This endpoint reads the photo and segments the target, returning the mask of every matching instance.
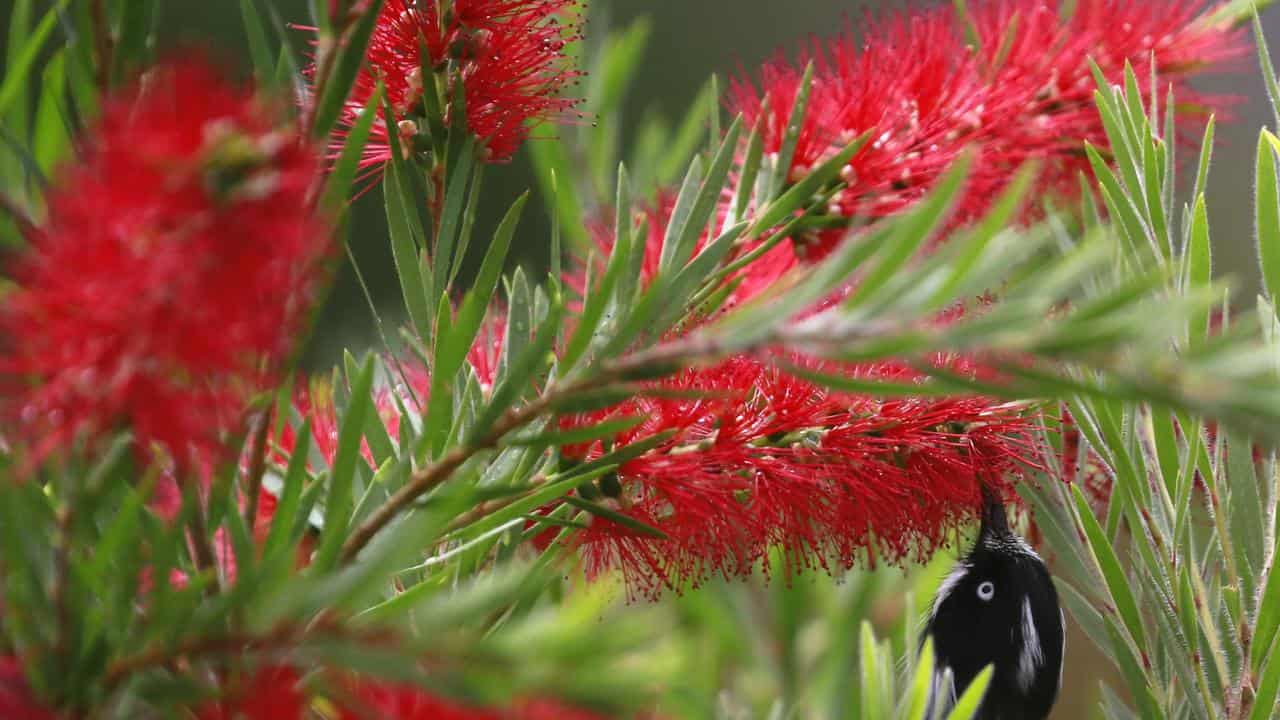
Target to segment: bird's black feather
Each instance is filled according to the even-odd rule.
[[[982,720],[1041,720],[1047,716],[1059,692],[1064,646],[1063,618],[1050,574],[1042,559],[1019,537],[1009,529],[1001,502],[988,494],[985,504],[981,530],[972,550],[960,562],[938,590],[923,635],[933,637],[937,674],[931,706],[944,711],[989,663],[995,668],[977,719]]]

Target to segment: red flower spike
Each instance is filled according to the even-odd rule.
[[[14,656],[2,656],[0,660],[0,717],[22,720],[56,720],[57,716],[53,711],[41,705],[35,697],[28,683],[20,661]]]
[[[16,284],[0,314],[0,335],[9,339],[0,355],[1,413],[34,445],[36,458],[82,438],[91,440],[122,427],[132,428],[141,450],[159,448],[184,468],[206,463],[219,452],[222,433],[240,422],[251,396],[274,384],[275,371],[291,349],[300,324],[315,299],[321,261],[329,255],[328,228],[312,212],[306,195],[318,171],[318,160],[294,128],[279,128],[250,91],[230,85],[202,61],[185,58],[156,68],[142,81],[105,101],[102,117],[83,142],[78,163],[63,168],[56,188],[48,195],[49,221],[30,238],[30,249],[15,263]]]
[[[1214,105],[1223,105],[1229,98],[1205,96],[1189,84],[1189,77],[1223,67],[1247,50],[1242,32],[1201,23],[1202,0],[1087,0],[1077,3],[1068,20],[1062,21],[1058,2],[1028,2],[1024,0],[997,0],[973,5],[973,19],[980,38],[983,66],[991,68],[988,106],[1003,122],[991,126],[980,140],[990,148],[989,157],[1007,168],[1035,158],[1046,162],[1041,175],[1041,190],[1070,195],[1078,191],[1077,174],[1091,170],[1082,150],[1084,140],[1105,149],[1107,138],[1093,99],[1096,85],[1089,63],[1091,58],[1108,82],[1116,86],[1124,82],[1125,63],[1131,64],[1144,100],[1150,102],[1153,61],[1161,105],[1172,88],[1180,116],[1202,121]],[[1198,141],[1200,135],[1186,130],[1184,138]]]
[[[645,418],[640,425],[611,439],[612,448],[669,430],[675,433],[665,444],[619,468],[620,495],[597,500],[667,535],[664,541],[598,517],[572,538],[590,576],[621,569],[631,597],[655,597],[665,590],[696,585],[713,576],[733,577],[769,567],[770,552],[780,551],[786,573],[803,567],[834,571],[860,561],[923,559],[945,541],[948,531],[979,512],[983,483],[1006,494],[1023,468],[1039,459],[1033,420],[1021,407],[979,397],[891,400],[830,391],[781,370],[779,361],[865,379],[908,383],[921,379],[920,372],[896,362],[838,366],[796,354],[740,356],[653,383],[656,389],[703,392],[707,397],[638,397],[606,410],[560,419],[563,428],[580,427],[623,415]],[[783,242],[737,272],[730,303],[751,299],[801,262],[791,244]],[[671,202],[662,200],[646,213],[650,230],[642,264],[642,282],[649,282],[656,270]],[[974,377],[991,374],[964,357],[944,356],[933,361],[951,372]],[[605,446],[596,443],[561,448],[564,458],[577,462],[600,456]],[[605,230],[596,230],[597,243],[607,257],[613,245]],[[585,293],[582,271],[565,278],[568,286]],[[941,324],[957,320],[963,311],[955,307],[934,320]],[[534,539],[543,546],[556,534],[548,530]]]
[[[576,27],[563,25],[560,18],[577,5],[577,0],[456,0],[442,22],[437,15],[437,3],[411,0],[386,0],[367,49],[367,64],[358,76],[342,115],[343,125],[352,126],[381,79],[395,116],[397,137],[402,147],[415,143],[424,114],[422,101],[423,83],[420,49],[423,39],[428,56],[427,68],[444,68],[450,61],[457,63],[457,74],[448,78],[444,101],[451,99],[453,83],[462,82],[467,129],[483,144],[485,161],[496,163],[509,161],[538,123],[571,119],[577,100],[561,96],[566,88],[575,83],[581,73],[571,69],[565,46],[581,37]],[[390,159],[391,149],[387,126],[379,110],[360,166],[375,170]]]
[[[229,689],[225,697],[215,702],[208,703],[196,711],[196,719],[201,720],[301,720],[309,705],[309,699],[300,686],[299,674],[293,668],[285,666],[259,668],[251,677],[243,678],[240,684]]]
[[[1133,64],[1145,98],[1150,92],[1150,61],[1154,59],[1159,83],[1172,85],[1182,116],[1205,113],[1185,110],[1222,100],[1199,95],[1187,85],[1188,78],[1242,52],[1241,34],[1197,22],[1202,3],[1191,0],[1078,0],[1069,20],[1063,21],[1058,0],[990,0],[969,5],[981,45],[977,52],[968,46],[964,24],[950,7],[896,14],[868,24],[861,43],[848,31],[827,41],[813,40],[793,63],[780,56],[762,67],[757,82],[740,77],[731,84],[729,105],[750,123],[762,121],[766,152],[778,153],[806,62],[815,66],[809,106],[789,172],[793,179],[834,154],[839,147],[865,132],[871,137],[842,172],[848,187],[831,200],[831,213],[849,218],[874,219],[892,215],[924,195],[967,146],[977,155],[956,214],[960,223],[981,214],[1019,165],[1028,160],[1040,161],[1042,190],[1076,193],[1076,173],[1089,170],[1082,141],[1105,145],[1103,126],[1093,102],[1094,81],[1087,60],[1093,57],[1110,83],[1122,82],[1125,61]],[[827,231],[811,238],[822,250],[841,234]]]
[[[889,562],[923,558],[944,542],[947,531],[979,512],[981,483],[1006,490],[1021,467],[1035,461],[1033,423],[1019,407],[979,398],[885,400],[830,391],[779,370],[774,362],[735,356],[711,368],[687,371],[661,384],[664,389],[695,389],[708,394],[706,398],[639,397],[607,411],[564,420],[567,425],[590,424],[618,414],[645,417],[644,423],[614,439],[617,446],[672,429],[675,437],[653,451],[623,465],[618,472],[623,491],[614,509],[666,533],[660,541],[598,517],[575,538],[590,576],[621,568],[632,596],[656,596],[664,590],[695,585],[715,575],[732,577],[765,567],[770,549],[780,549],[788,572],[797,568],[847,568],[872,553]],[[823,368],[866,378],[909,381],[918,375],[904,366],[885,364]],[[937,358],[937,362],[955,372],[976,373],[972,365],[956,358]],[[824,366],[794,354],[784,359],[809,366]],[[600,446],[580,450],[583,459],[600,454]]]

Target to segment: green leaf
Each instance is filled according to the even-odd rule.
[[[254,0],[240,0],[240,9],[250,52],[254,74],[259,84],[263,86],[270,86],[274,80],[275,74],[275,60],[270,48],[265,29]]]
[[[1203,195],[1206,189],[1207,179],[1211,162],[1214,137],[1215,120],[1212,115],[1207,122],[1202,140],[1197,167],[1196,178],[1192,197],[1199,197]]]
[[[563,498],[566,503],[623,527],[628,530],[661,540],[668,539],[667,534],[658,529],[629,516],[575,496],[570,495]]]
[[[799,209],[808,205],[812,198],[826,185],[836,179],[844,166],[862,149],[869,137],[869,132],[856,138],[821,165],[813,170],[779,197],[768,204],[747,232],[747,236],[757,236],[782,222]]]
[[[1107,206],[1120,220],[1120,225],[1134,250],[1143,246],[1143,240],[1150,242],[1151,236],[1144,224],[1136,205],[1121,185],[1115,174],[1093,145],[1086,141],[1085,148],[1087,156],[1101,187]]]
[[[624,416],[617,418],[612,418],[590,425],[530,434],[509,436],[504,439],[504,444],[538,447],[562,446],[590,442],[598,439],[614,437],[639,425],[646,419],[639,416]]]
[[[738,141],[741,130],[741,116],[733,122],[719,147],[687,213],[681,216],[684,187],[674,210],[664,239],[660,261],[660,271],[683,265],[689,258],[700,235],[715,211],[738,147]],[[695,162],[690,168],[690,175],[686,182],[695,175],[695,169],[700,166]]]
[[[431,337],[431,290],[439,285],[429,285],[419,261],[419,254],[425,245],[424,233],[415,205],[415,200],[402,174],[402,168],[395,162],[388,164],[384,185],[385,209],[391,241],[393,257],[406,308],[413,326],[419,337],[425,339]]]
[[[1186,253],[1188,287],[1204,287],[1210,284],[1212,277],[1212,248],[1205,204],[1204,195],[1197,195],[1195,201],[1188,245]],[[1210,308],[1206,307],[1193,318],[1189,328],[1192,344],[1198,344],[1207,337],[1210,330]]]
[[[1280,195],[1277,190],[1275,152],[1267,140],[1275,137],[1264,129],[1260,135],[1257,147],[1256,166],[1256,182],[1255,225],[1257,236],[1257,246],[1264,286],[1269,296],[1276,297],[1280,290]]]
[[[750,206],[754,192],[756,180],[760,170],[763,157],[763,134],[762,129],[766,111],[762,109],[761,114],[753,128],[748,140],[746,150],[739,173],[739,180],[733,202],[733,211],[725,222],[732,223],[744,218]]]
[[[1251,1],[1250,6],[1252,27],[1256,43],[1259,62],[1264,80],[1266,93],[1271,105],[1276,129],[1280,129],[1280,83],[1270,58],[1269,49],[1258,13],[1258,6]]]
[[[1255,703],[1249,716],[1249,720],[1267,720],[1274,717],[1274,713],[1280,694],[1280,657],[1268,654],[1263,655],[1268,661],[1261,670],[1256,686],[1254,698]]]
[[[928,720],[926,715],[930,693],[934,680],[934,669],[935,661],[933,647],[933,637],[926,638],[917,660],[916,666],[910,682],[909,691],[905,706],[905,717],[911,720]]]
[[[17,102],[26,103],[26,81],[31,73],[31,68],[40,54],[49,35],[56,24],[59,14],[64,11],[69,0],[59,0],[56,5],[50,8],[31,32],[16,48],[9,48],[9,61],[6,65],[3,83],[0,83],[0,117],[8,117],[11,110]]]
[[[813,82],[814,68],[813,62],[809,61],[806,65],[794,98],[792,107],[769,181],[767,192],[763,195],[763,199],[771,199],[778,195],[786,185],[791,169],[800,134],[806,119],[807,108]],[[764,227],[771,227],[771,223]]]
[[[1028,191],[1037,174],[1037,168],[1025,164],[1018,172],[965,241],[962,254],[949,260],[949,276],[936,291],[928,303],[929,307],[939,308],[954,301],[958,297],[957,290],[965,284],[965,280],[978,265],[984,253],[998,232],[1004,228],[1024,201]]]
[[[272,557],[289,543],[291,530],[296,526],[306,475],[306,465],[312,439],[311,418],[307,418],[300,428],[296,430],[294,448],[289,460],[281,486],[276,494],[277,504],[264,545],[263,554],[264,558]]]
[[[475,446],[484,439],[501,416],[516,405],[522,394],[528,392],[533,383],[531,378],[538,368],[546,364],[558,337],[563,312],[561,306],[553,306],[548,316],[539,324],[533,341],[521,351],[493,390],[488,403],[472,424],[464,444]]]
[[[353,506],[353,486],[357,463],[362,461],[361,450],[368,414],[373,412],[371,390],[374,372],[373,355],[365,359],[351,385],[351,400],[342,419],[338,437],[338,445],[330,475],[325,501],[324,528],[321,544],[311,566],[319,573],[335,566],[351,517]]]
[[[632,237],[629,231],[630,193],[628,178],[625,167],[619,167],[615,225],[615,242],[610,250],[608,263],[600,283],[590,283],[593,268],[587,267],[588,284],[576,327],[560,358],[561,372],[572,368],[587,350],[600,327],[600,322],[606,308],[614,298],[614,292],[621,276],[627,269],[627,264],[632,252]]]
[[[495,293],[510,245],[523,208],[528,198],[527,191],[513,203],[496,230],[471,288],[465,295],[452,325],[447,332],[441,329],[447,320],[449,309],[447,295],[442,295],[438,314],[436,347],[428,412],[424,422],[424,436],[429,439],[431,454],[436,457],[443,450],[449,435],[452,404],[450,391],[454,378],[471,347],[484,320],[485,313]]]
[[[339,118],[360,68],[364,62],[365,54],[372,32],[385,0],[369,0],[360,16],[342,42],[336,44],[333,51],[336,55],[332,63],[332,70],[317,99],[312,120],[312,132],[315,138],[326,138]],[[388,135],[394,134],[394,127],[388,127]]]
[[[332,168],[325,183],[322,206],[333,212],[337,212],[346,207],[373,124],[376,119],[382,103],[383,87],[379,81],[355,124],[347,133],[340,156]],[[389,138],[389,142],[396,143],[397,139]],[[247,4],[253,0],[241,0]]]
[[[994,670],[994,665],[986,665],[964,691],[951,711],[947,716],[947,720],[972,720],[975,716],[984,697]]]
[[[886,677],[886,669],[880,661],[882,653],[880,652],[871,623],[864,619],[861,623],[859,633],[860,652],[859,657],[859,670],[860,692],[859,697],[861,701],[860,716],[865,720],[873,720],[889,717],[891,713],[891,698],[887,698],[884,690],[891,681],[891,677]]]
[[[463,202],[467,195],[468,181],[475,166],[475,139],[468,133],[461,143],[460,149],[453,157],[453,164],[448,168],[449,172],[444,201],[439,219],[433,269],[434,281],[432,286],[442,292],[447,286],[454,264],[461,261],[456,252],[459,230],[462,225]]]
[[[154,27],[158,0],[134,0],[123,4],[116,25],[118,29],[110,72],[113,83],[118,83],[128,76],[129,72],[147,64],[148,39]]]
[[[1229,520],[1232,546],[1236,552],[1241,585],[1239,589],[1242,596],[1252,598],[1255,589],[1253,585],[1256,574],[1261,571],[1266,542],[1263,500],[1260,494],[1253,456],[1254,445],[1249,438],[1235,432],[1227,432],[1226,437],[1226,476],[1229,480],[1229,497],[1224,499],[1231,504],[1226,516]]]
[[[47,176],[57,163],[65,157],[71,145],[71,132],[70,117],[65,106],[66,81],[65,76],[65,55],[63,51],[57,51],[45,67],[36,115],[32,150],[37,166]]]
[[[904,265],[921,250],[927,240],[941,227],[966,179],[969,163],[968,158],[961,158],[937,184],[934,190],[896,226],[886,245],[885,251],[877,255],[877,264],[863,279],[845,302],[846,306],[851,308],[865,302],[901,271]]]
[[[674,265],[683,263],[684,258],[677,258],[677,240],[683,229],[689,222],[693,209],[698,197],[703,174],[701,157],[694,157],[688,168],[673,205],[664,235],[659,266],[661,272],[667,272]]]
[[[1139,647],[1146,647],[1146,637],[1138,607],[1129,582],[1111,544],[1103,530],[1078,485],[1072,485],[1071,489],[1075,500],[1078,518],[1085,533],[1098,568],[1101,572],[1113,602],[1130,635]]]

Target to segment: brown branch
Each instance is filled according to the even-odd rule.
[[[551,388],[526,406],[507,410],[482,438],[470,444],[457,446],[426,467],[413,474],[407,483],[367,517],[343,543],[340,562],[347,563],[353,561],[374,536],[420,498],[446,481],[462,465],[479,452],[497,446],[506,435],[530,423],[555,405],[575,395],[627,381],[636,376],[657,377],[668,375],[698,362],[713,359],[727,351],[712,338],[693,336],[655,347],[603,366],[598,374],[580,379],[559,388]]]
[[[309,638],[328,633],[335,636],[352,637],[369,644],[385,644],[397,641],[396,635],[386,630],[361,631],[358,635],[335,620],[329,619],[302,625],[292,622],[284,622],[263,633],[235,633],[211,637],[188,638],[171,645],[158,645],[118,659],[108,664],[103,677],[103,684],[108,693],[132,674],[154,668],[172,665],[178,658],[189,659],[247,652],[263,652],[293,649]]]
[[[270,406],[261,415],[259,428],[254,437],[254,441],[251,451],[251,462],[247,484],[244,491],[247,495],[244,516],[245,522],[251,537],[255,531],[256,521],[263,478],[265,473],[267,442],[273,417],[274,406]]]
[[[90,4],[90,10],[96,53],[98,57],[98,66],[95,73],[95,80],[100,90],[104,91],[108,89],[111,75],[111,67],[113,63],[114,43],[107,18],[104,0],[93,0]]]
[[[208,588],[210,594],[216,594],[219,590],[221,581],[215,552],[210,542],[209,531],[205,516],[204,502],[196,492],[197,500],[190,513],[188,533],[192,549],[192,558],[198,572],[213,571],[212,581]]]
[[[412,475],[409,481],[365,519],[347,539],[342,547],[341,561],[345,563],[352,561],[374,536],[414,502],[444,482],[464,463],[478,452],[496,446],[506,434],[525,425],[538,417],[561,395],[553,390],[526,406],[507,411],[484,437],[472,444],[455,447],[435,462]]]

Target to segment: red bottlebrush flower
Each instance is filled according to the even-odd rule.
[[[660,384],[663,389],[699,390],[707,397],[637,397],[605,412],[565,419],[566,425],[591,424],[607,417],[635,415],[644,421],[614,440],[616,446],[668,430],[675,435],[658,448],[618,468],[621,492],[613,502],[616,510],[666,533],[663,541],[597,517],[575,537],[589,575],[621,568],[632,595],[655,596],[665,589],[697,584],[714,575],[736,576],[767,565],[768,551],[779,548],[790,567],[849,567],[860,559],[896,561],[926,556],[942,543],[948,530],[979,511],[981,483],[1004,491],[1022,466],[1035,462],[1033,424],[1020,407],[976,397],[888,400],[827,390],[780,370],[774,362],[737,356],[710,368],[686,371]],[[865,378],[907,382],[918,375],[904,365],[884,364],[823,368]],[[957,358],[936,359],[953,372],[978,372],[971,364]],[[585,459],[601,452],[595,446],[578,450]],[[814,367],[814,361],[791,355],[784,359]]]
[[[180,465],[203,462],[195,456],[219,450],[221,433],[239,422],[252,395],[269,386],[316,294],[319,264],[328,255],[328,227],[313,213],[306,196],[318,170],[318,160],[295,128],[278,126],[250,91],[229,84],[204,62],[187,59],[156,67],[143,81],[105,101],[102,118],[84,140],[79,161],[62,169],[59,184],[48,195],[49,220],[33,236],[13,272],[17,284],[0,312],[0,334],[8,343],[0,355],[0,374],[7,389],[0,411],[36,444],[37,457],[55,447],[129,426],[143,449],[159,446]]]
[[[293,668],[285,666],[273,666],[258,669],[252,676],[243,679],[240,685],[230,688],[224,697],[218,701],[209,703],[196,710],[197,720],[302,720],[309,705],[309,699],[300,686],[299,676]]]
[[[440,72],[451,61],[456,63],[456,74],[449,75],[444,99],[452,98],[454,83],[462,82],[467,129],[484,144],[487,162],[508,162],[537,123],[567,119],[579,101],[561,95],[582,73],[572,70],[563,48],[581,37],[576,28],[557,19],[578,0],[457,0],[443,19],[437,17],[437,3],[408,0],[386,0],[367,49],[367,64],[358,77],[343,114],[345,125],[353,124],[381,79],[397,122],[396,132],[402,146],[413,146],[424,116],[422,67]],[[361,165],[365,167],[381,166],[390,158],[389,130],[380,114],[376,120]],[[423,39],[429,57],[422,63],[420,49]]]
[[[1132,62],[1144,94],[1149,90],[1152,57],[1161,83],[1171,83],[1179,100],[1211,101],[1190,91],[1186,79],[1243,50],[1238,33],[1197,22],[1200,3],[1192,0],[1080,0],[1066,21],[1058,0],[994,0],[969,4],[981,46],[976,53],[967,45],[963,23],[951,7],[900,14],[869,25],[860,44],[850,32],[805,48],[795,64],[780,57],[764,65],[757,83],[741,77],[732,83],[729,105],[749,122],[762,122],[766,152],[778,153],[806,62],[815,66],[809,106],[789,172],[795,177],[829,157],[841,146],[864,132],[871,138],[843,171],[848,187],[832,200],[831,212],[849,218],[874,219],[893,214],[920,198],[967,146],[978,154],[959,208],[960,222],[982,213],[1017,165],[1032,159],[1042,162],[1042,188],[1072,193],[1077,172],[1090,169],[1082,153],[1083,141],[1105,144],[1105,133],[1092,99],[1094,84],[1087,59],[1093,57],[1109,82],[1120,82],[1125,62]],[[817,238],[829,243],[832,233]]]
[[[339,710],[339,720],[370,720],[374,718],[390,720],[502,720],[502,716],[493,710],[464,704],[432,694],[417,686],[381,683],[368,680],[363,680],[352,684],[351,698],[345,699]]]
[[[1094,103],[1095,81],[1088,62],[1092,59],[1109,83],[1122,84],[1126,62],[1132,65],[1143,98],[1152,96],[1151,77],[1154,68],[1161,102],[1171,87],[1181,116],[1199,120],[1207,116],[1212,105],[1226,103],[1226,98],[1205,96],[1189,84],[1189,77],[1220,67],[1246,50],[1242,32],[1201,23],[1202,0],[1090,0],[1078,2],[1067,20],[1062,19],[1058,2],[1028,2],[1024,0],[998,0],[973,6],[973,18],[981,43],[981,56],[990,78],[989,106],[1001,101],[1008,107],[995,111],[1008,120],[985,130],[981,142],[989,145],[988,157],[1008,169],[1026,160],[1047,160],[1041,180],[1042,189],[1068,194],[1078,190],[1077,175],[1091,169],[1082,151],[1084,140],[1105,149],[1107,137]]]
[[[56,720],[57,714],[41,705],[34,695],[27,681],[21,664],[18,659],[12,656],[0,657],[0,717],[22,720]]]
[[[507,707],[499,708],[472,705],[441,697],[416,686],[362,680],[351,684],[350,697],[344,699],[339,708],[339,720],[468,720],[603,720],[601,715],[548,698],[533,698],[519,699]]]
[[[768,567],[769,552],[780,550],[787,570],[798,567],[846,568],[859,561],[923,559],[943,542],[948,531],[980,511],[982,484],[1006,494],[1023,467],[1035,465],[1039,456],[1033,421],[1020,406],[978,397],[890,400],[828,390],[780,369],[784,362],[865,379],[909,383],[922,377],[907,364],[886,362],[858,365],[824,363],[796,354],[774,356],[739,356],[652,383],[653,389],[700,392],[706,397],[667,396],[639,397],[603,411],[561,418],[562,427],[577,427],[627,415],[644,419],[637,427],[610,439],[614,448],[666,431],[674,435],[654,450],[625,464],[600,487],[581,489],[621,513],[666,533],[665,541],[597,516],[569,542],[579,550],[589,576],[621,569],[632,596],[653,596],[719,575],[729,577]],[[739,271],[731,302],[750,299],[801,262],[789,243],[782,243]],[[647,212],[650,229],[642,265],[642,282],[655,274],[670,203]],[[987,373],[968,358],[946,356],[933,360],[948,371],[973,376]],[[604,451],[603,443],[561,448],[570,462],[592,459]],[[962,314],[957,307],[934,320],[952,322]],[[568,277],[568,286],[584,291],[581,274]],[[607,253],[613,243],[598,232],[597,241]],[[548,530],[534,540],[544,546],[555,534]]]
[[[731,306],[754,297],[801,264],[798,248],[789,242],[780,242],[734,273],[726,282],[735,283],[736,287],[726,301],[726,306]],[[646,287],[658,273],[664,235],[675,205],[675,195],[661,191],[655,202],[637,211],[637,216],[644,219],[647,230],[644,253],[640,265],[640,281]],[[599,279],[604,270],[607,259],[613,251],[614,243],[612,222],[597,221],[589,223],[589,229],[600,252],[593,274]],[[586,268],[578,265],[562,277],[566,286],[582,297],[586,292]],[[735,252],[741,255],[759,248],[764,239],[750,238]],[[697,240],[694,251],[695,256],[704,249],[709,239],[705,231]],[[717,222],[722,221],[726,207],[722,206]]]
[[[401,419],[399,409],[401,405],[411,412],[423,412],[430,396],[431,375],[416,357],[388,357],[384,358],[390,382],[374,390],[374,409],[392,440],[398,439]],[[318,378],[300,386],[294,396],[294,409],[298,417],[311,420],[312,441],[320,456],[331,466],[337,451],[339,431],[337,411],[333,401],[333,391],[328,379]],[[466,357],[483,391],[490,391],[495,380],[503,346],[506,318],[500,313],[493,313],[481,329]],[[296,446],[298,427],[287,423],[276,443],[277,451],[273,456],[278,465],[286,465]],[[365,440],[362,444],[362,456],[371,467],[376,467],[374,454]]]

